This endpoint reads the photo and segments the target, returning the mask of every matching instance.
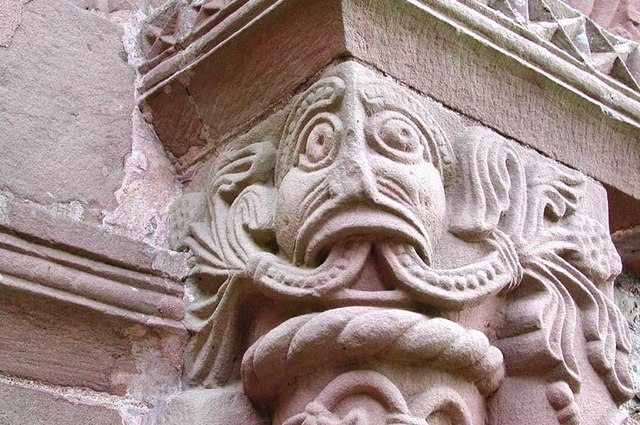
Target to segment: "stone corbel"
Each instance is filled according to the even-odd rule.
[[[582,22],[598,41],[613,39],[556,2],[493,2],[491,7],[474,1],[377,2],[368,0],[193,2],[171,2],[144,32],[141,94],[145,111],[180,172],[194,178],[190,188],[204,193],[207,212],[191,227],[185,243],[195,255],[188,283],[187,325],[193,334],[185,355],[185,384],[193,389],[178,397],[166,417],[180,417],[180,409],[206,397],[217,407],[232,394],[242,406],[207,417],[213,423],[243,416],[280,425],[363,423],[442,423],[481,424],[521,423],[524,416],[531,425],[622,423],[616,407],[633,394],[625,364],[630,348],[626,325],[610,298],[612,281],[621,269],[619,259],[607,233],[605,191],[588,176],[639,197],[638,188],[622,177],[640,166],[638,146],[639,98],[630,75],[593,67],[593,57],[576,53],[577,45],[558,41],[567,34],[566,19]],[[597,166],[583,153],[615,144]],[[559,37],[541,38],[534,31],[555,25]],[[593,405],[587,401],[592,395],[603,402]],[[534,146],[543,156],[518,145]],[[617,136],[604,142],[604,133]]]

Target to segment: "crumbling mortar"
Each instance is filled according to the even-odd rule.
[[[131,150],[123,159],[124,176],[120,186],[114,193],[118,205],[114,211],[105,213],[101,225],[117,233],[123,233],[127,236],[142,240],[154,246],[165,246],[164,224],[167,216],[170,203],[182,193],[182,187],[171,156],[159,141],[152,125],[144,118],[138,120],[137,115],[144,117],[143,105],[140,100],[138,88],[142,83],[142,76],[139,71],[139,67],[143,62],[143,57],[138,45],[138,38],[144,21],[148,15],[138,9],[127,22],[121,23],[123,30],[122,44],[127,56],[127,62],[135,69],[135,81],[132,94],[138,106],[132,111],[131,124],[133,128]],[[149,185],[156,186],[159,196],[155,199],[148,199]],[[156,153],[170,159],[162,164],[153,161]],[[160,183],[153,183],[153,177],[167,180]],[[138,211],[141,216],[132,216],[134,210]],[[145,204],[143,208],[134,207],[139,203]],[[149,164],[149,153],[152,158]],[[170,183],[168,175],[172,176]],[[143,226],[139,220],[144,220]],[[140,166],[141,162],[147,166]],[[145,202],[143,198],[152,203]]]

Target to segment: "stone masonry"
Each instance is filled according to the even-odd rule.
[[[47,0],[0,0],[0,425],[75,424],[122,425],[485,425],[615,425],[640,423],[640,44],[640,2],[633,0]]]

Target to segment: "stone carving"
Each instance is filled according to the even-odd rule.
[[[636,91],[640,89],[640,70],[637,65],[640,52],[638,44],[638,31],[636,27],[637,14],[630,2],[621,2],[614,0],[592,1],[574,0],[560,1],[538,0],[492,0],[476,2],[496,10],[515,23],[531,32],[536,40],[549,47],[552,52],[558,50],[581,63]]]
[[[640,5],[637,1],[603,0],[567,0],[566,3],[588,16],[600,25],[618,35],[636,41],[640,40],[640,33],[638,30],[638,24],[640,24],[640,19],[638,11]]]
[[[614,422],[616,406],[632,395],[625,364],[629,346],[625,322],[610,299],[612,279],[620,272],[620,262],[604,227],[591,216],[581,200],[588,182],[580,174],[510,146],[488,130],[476,127],[459,134],[445,135],[439,114],[417,96],[354,63],[344,63],[313,84],[293,101],[278,144],[262,140],[218,158],[213,169],[207,195],[210,220],[193,225],[189,244],[195,256],[190,285],[189,325],[193,333],[184,375],[189,384],[213,388],[241,381],[246,395],[270,413],[273,424],[484,424],[517,423],[529,400],[545,400],[527,424],[549,424],[549,416],[563,424],[596,424]],[[584,394],[597,394],[603,400],[597,407],[585,407]]]
[[[147,60],[140,69],[146,71],[154,67],[160,62],[182,50],[196,38],[202,35],[228,16],[247,3],[247,0],[172,0],[166,2],[150,19],[141,32],[139,47]]]

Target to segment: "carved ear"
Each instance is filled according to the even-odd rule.
[[[187,241],[196,258],[196,265],[192,271],[210,276],[214,271],[219,275],[221,269],[234,273],[244,269],[248,252],[260,249],[260,245],[267,245],[266,239],[272,231],[273,205],[273,189],[263,183],[272,184],[275,161],[275,148],[269,142],[260,142],[221,156],[214,166],[207,200],[210,223],[197,223],[191,227],[191,236]]]
[[[276,149],[269,143],[258,143],[221,157],[214,167],[208,195],[210,222],[194,224],[187,242],[195,257],[187,293],[198,293],[197,301],[189,304],[185,321],[195,334],[191,341],[185,360],[185,378],[191,383],[210,387],[224,384],[233,374],[237,354],[240,350],[240,313],[238,305],[241,292],[238,286],[249,256],[254,253],[266,251],[273,237],[273,207],[275,203],[275,190],[272,185]]]
[[[270,142],[258,142],[239,150],[225,153],[215,162],[210,179],[211,183],[208,192],[210,208],[219,197],[230,204],[246,186],[257,183],[272,183],[276,159],[276,149]],[[212,216],[214,211],[210,211]]]
[[[480,128],[474,128],[465,132],[458,144],[457,161],[459,169],[456,184],[452,186],[450,199],[454,210],[461,213],[453,215],[450,227],[451,232],[466,240],[482,240],[491,235],[496,228],[500,227],[508,234],[520,234],[524,217],[524,209],[526,194],[526,185],[524,169],[517,155],[510,149],[501,144],[490,131]]]

